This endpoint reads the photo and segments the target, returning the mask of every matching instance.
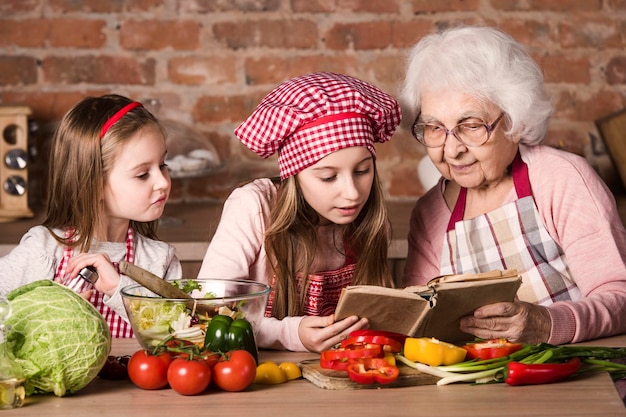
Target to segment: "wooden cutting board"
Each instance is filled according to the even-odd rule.
[[[399,387],[425,385],[435,385],[440,378],[423,373],[405,365],[399,364],[400,375],[397,380],[390,384],[379,384],[363,385],[350,380],[346,372],[330,370],[321,368],[319,364],[319,360],[307,360],[299,363],[304,378],[321,388],[333,390],[342,390],[365,389],[389,387]]]

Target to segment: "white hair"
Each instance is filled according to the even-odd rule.
[[[498,106],[506,115],[509,129],[507,135],[520,137],[520,142],[530,146],[538,144],[543,140],[552,111],[552,105],[544,90],[544,81],[542,72],[521,44],[516,41],[509,35],[495,28],[483,27],[457,27],[428,35],[419,41],[412,49],[409,56],[405,79],[400,96],[406,111],[414,118],[421,112],[421,91],[428,90],[432,91],[443,88],[455,88],[480,100],[491,102]]]

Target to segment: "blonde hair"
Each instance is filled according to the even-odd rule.
[[[274,286],[275,292],[272,309],[272,316],[280,319],[289,316],[302,315],[304,310],[308,274],[317,250],[317,229],[320,219],[318,214],[305,200],[300,190],[295,176],[291,176],[280,182],[276,202],[270,213],[270,225],[265,236],[265,247],[276,280]],[[358,217],[350,224],[345,226],[343,232],[343,247],[349,248],[356,258],[356,267],[352,285],[366,284],[393,287],[394,283],[389,268],[387,257],[390,232],[386,208],[378,175],[374,167],[374,178],[369,198]]]
[[[143,107],[137,107],[128,112],[120,119],[100,138],[101,128],[109,118],[132,100],[119,95],[107,95],[99,97],[87,97],[77,104],[64,115],[54,135],[52,149],[49,159],[48,189],[46,218],[43,223],[59,243],[65,246],[78,248],[84,252],[88,251],[103,213],[103,191],[106,177],[124,144],[137,132],[147,126],[154,126],[165,136],[165,132],[154,116]],[[130,221],[130,226],[137,232],[151,238],[156,238],[158,220],[147,222]],[[59,236],[51,232],[53,228],[75,231],[71,236]]]

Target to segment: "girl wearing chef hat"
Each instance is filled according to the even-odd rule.
[[[389,225],[375,163],[376,151],[374,144],[389,141],[400,122],[401,114],[397,101],[376,87],[349,76],[331,73],[313,73],[294,78],[279,85],[262,100],[253,112],[234,132],[242,143],[264,159],[278,153],[280,179],[258,179],[234,190],[225,203],[220,223],[205,255],[198,278],[242,278],[265,282],[272,288],[264,317],[253,319],[258,346],[262,348],[319,351],[327,349],[341,341],[350,331],[367,327],[367,319],[354,317],[334,322],[333,313],[343,287],[362,284],[394,286],[387,262]]]

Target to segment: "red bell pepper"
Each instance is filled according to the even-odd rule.
[[[404,344],[405,339],[408,337],[407,335],[395,332],[378,330],[360,329],[362,330],[358,330],[352,331],[349,335],[349,337],[366,336],[383,336],[397,341],[401,344]]]
[[[469,343],[461,347],[467,351],[467,359],[473,359],[477,358],[481,360],[500,358],[501,357],[507,356],[519,350],[524,346],[520,343],[512,343],[503,338],[499,338],[483,341],[481,342]]]
[[[330,360],[322,358],[320,358],[320,367],[324,369],[327,369],[339,371],[346,371],[347,369],[349,359],[341,360]]]
[[[383,345],[373,344],[359,343],[361,344],[354,344],[339,348],[322,351],[320,357],[320,368],[345,371],[349,360],[372,357],[384,357]]]
[[[349,361],[347,368],[347,372],[350,379],[360,384],[371,384],[375,383],[384,384],[388,384],[396,381],[399,376],[399,367],[390,364],[385,360],[381,358],[365,358],[363,359],[354,359]]]
[[[578,371],[581,366],[581,360],[578,356],[570,358],[567,362],[559,363],[526,364],[518,362],[511,362],[507,364],[505,382],[510,385],[531,385],[551,383],[561,381],[569,377]]]
[[[357,336],[352,336],[342,341],[341,346],[343,348],[347,348],[351,346],[359,345],[364,344],[373,344],[382,346],[382,351],[396,353],[402,351],[402,344],[395,339],[382,335],[359,335]]]
[[[350,359],[370,357],[382,357],[384,354],[382,345],[366,343],[361,343],[357,344],[351,344],[340,348],[328,350],[321,352],[321,359],[330,360],[335,360]]]
[[[331,349],[321,352],[320,359],[320,368],[342,371],[347,370],[348,365],[353,361],[366,358],[383,358],[386,352],[393,353],[401,352],[403,342],[406,336],[398,333],[382,331],[368,330],[358,330],[350,333],[349,337],[341,343],[340,348]]]

